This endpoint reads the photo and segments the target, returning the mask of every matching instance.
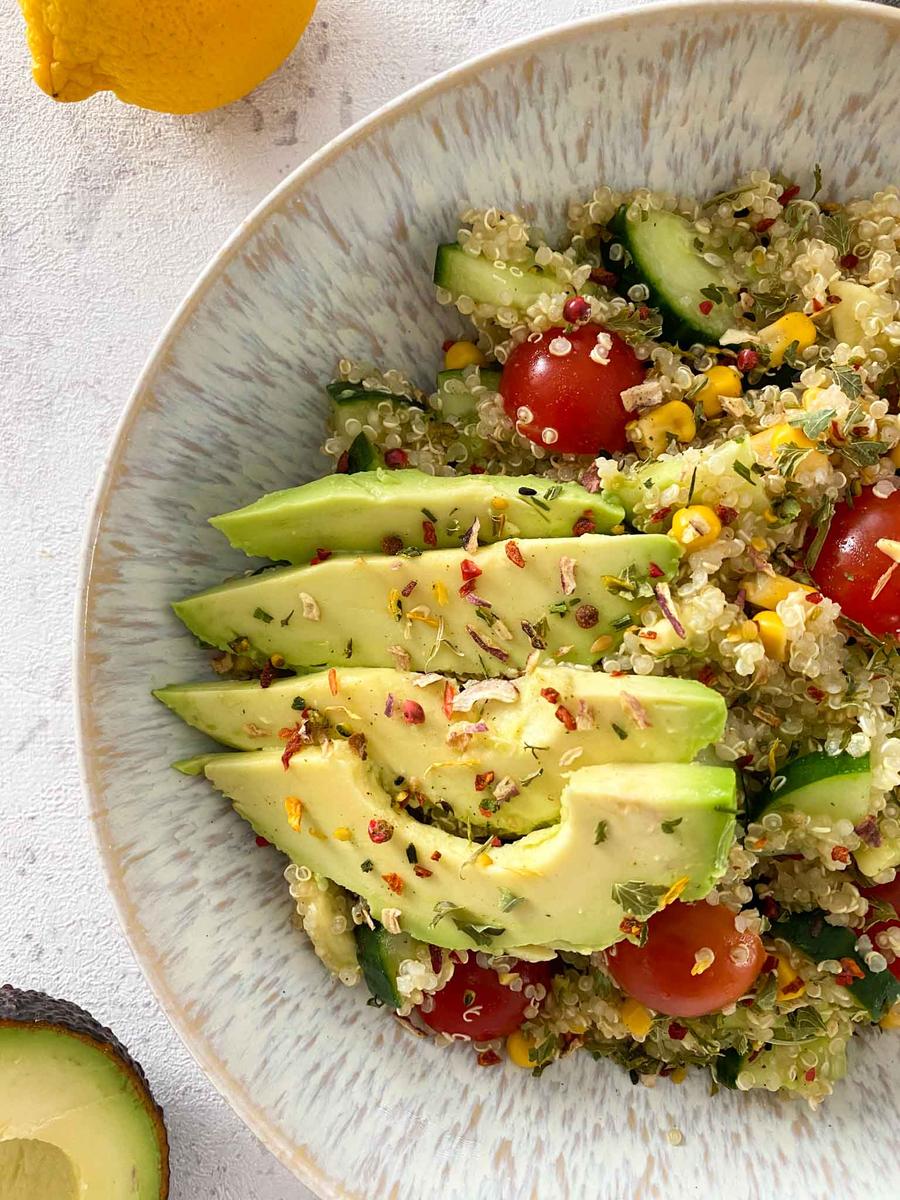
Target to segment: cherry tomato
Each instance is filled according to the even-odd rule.
[[[866,929],[866,933],[871,939],[875,949],[880,949],[875,940],[877,935],[889,929],[900,929],[900,919],[896,919],[880,922]],[[900,958],[896,958],[889,963],[887,968],[896,979],[900,980]]]
[[[862,895],[870,899],[878,900],[891,905],[900,917],[900,869],[891,883],[858,888]]]
[[[822,593],[838,603],[847,617],[864,625],[875,635],[900,634],[900,566],[873,600],[873,595],[882,576],[891,566],[893,560],[875,546],[879,539],[897,540],[900,535],[900,489],[882,500],[868,487],[852,504],[841,504],[836,510],[826,538],[811,574]]]
[[[500,388],[506,412],[526,438],[555,452],[596,455],[602,450],[612,453],[628,448],[625,427],[634,417],[626,412],[621,400],[621,392],[642,382],[646,370],[629,345],[614,333],[605,334],[611,339],[607,366],[597,362],[590,355],[598,345],[597,336],[606,332],[593,323],[573,329],[553,328],[543,333],[538,340],[521,342],[510,355],[501,375]],[[549,347],[558,339],[565,339],[572,347],[564,354],[554,354]],[[521,409],[527,410],[525,421],[520,418]]]
[[[474,953],[470,952],[468,963],[457,964],[450,980],[445,987],[434,996],[434,1008],[429,1012],[421,1012],[422,1019],[436,1031],[451,1034],[466,1034],[474,1040],[488,1040],[506,1036],[520,1027],[524,1019],[524,1013],[530,1002],[523,992],[529,984],[540,984],[549,989],[552,974],[550,964],[518,962],[512,969],[523,977],[523,989],[517,993],[501,983],[494,969],[478,966]]]
[[[739,932],[734,926],[734,914],[726,908],[703,903],[687,904],[675,902],[648,920],[648,939],[643,947],[621,941],[607,953],[608,968],[617,984],[626,992],[653,1010],[677,1017],[694,1017],[718,1011],[738,999],[748,991],[758,976],[766,957],[760,938],[754,932]],[[697,962],[695,954],[704,947],[712,950],[716,958],[703,973],[692,975],[691,971]],[[731,954],[739,949],[747,958],[746,963],[736,963]]]

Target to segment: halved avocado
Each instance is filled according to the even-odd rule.
[[[169,1194],[169,1151],[162,1111],[154,1100],[143,1071],[116,1037],[76,1004],[32,991],[23,991],[8,985],[0,989],[0,1195],[5,1200],[166,1200]]]

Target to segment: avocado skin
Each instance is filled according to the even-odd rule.
[[[167,1200],[169,1193],[169,1146],[163,1111],[154,1098],[144,1071],[113,1032],[99,1023],[91,1014],[71,1001],[55,998],[43,992],[19,989],[10,984],[0,986],[0,1026],[14,1027],[31,1026],[54,1029],[64,1036],[75,1037],[92,1043],[115,1062],[122,1073],[131,1077],[155,1128],[160,1155],[162,1180],[160,1200]]]

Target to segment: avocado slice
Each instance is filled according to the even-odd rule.
[[[614,676],[566,667],[544,667],[501,686],[501,697],[481,699],[470,711],[453,713],[452,724],[443,708],[448,680],[392,670],[344,668],[331,680],[327,672],[277,680],[264,690],[255,681],[173,685],[153,694],[188,723],[235,749],[285,748],[278,732],[295,725],[303,707],[315,708],[340,727],[340,734],[364,733],[368,757],[387,784],[402,774],[408,786],[433,801],[447,803],[459,819],[501,833],[524,833],[559,819],[559,799],[569,770],[607,762],[691,761],[701,749],[721,738],[727,713],[722,697],[696,681],[654,676]],[[412,699],[422,707],[423,723],[412,726],[402,721],[401,703]],[[495,802],[492,787],[509,778],[521,790],[510,798]],[[555,714],[559,703],[585,727],[569,731]],[[486,730],[448,742],[448,735],[478,720]],[[208,758],[188,760],[193,774],[201,773]],[[384,712],[388,694],[396,698],[390,717]],[[630,705],[636,704],[644,719],[638,725]]]
[[[212,518],[210,523],[226,535],[232,545],[250,555],[301,564],[316,556],[320,546],[336,553],[379,553],[388,538],[407,549],[457,548],[477,517],[480,523],[479,538],[482,543],[496,542],[502,538],[545,538],[570,536],[577,521],[587,516],[598,533],[606,533],[622,522],[625,510],[615,498],[589,492],[577,483],[556,484],[537,476],[511,477],[483,475],[435,476],[413,469],[381,469],[326,476],[301,486],[266,495],[247,507]]]
[[[621,938],[620,924],[627,915],[648,916],[673,884],[684,900],[704,897],[723,870],[735,823],[735,776],[729,768],[693,764],[612,764],[575,770],[562,791],[559,823],[497,848],[476,845],[397,809],[371,769],[346,743],[309,747],[291,757],[286,770],[277,750],[223,755],[207,764],[206,775],[256,831],[298,863],[365,897],[374,917],[389,927],[391,908],[402,931],[418,939],[452,948],[503,950],[536,945],[588,952],[606,947]]]
[[[6,986],[0,988],[0,1157],[0,1195],[6,1200],[126,1200],[165,1200],[169,1190],[168,1142],[161,1109],[156,1105],[142,1070],[112,1033],[77,1005],[36,992]]]
[[[774,777],[768,793],[762,799],[759,815],[792,809],[812,816],[835,821],[846,819],[856,824],[870,812],[872,781],[869,753],[856,758],[847,753],[833,755],[817,752],[796,759],[782,767]]]
[[[261,658],[277,654],[296,669],[318,669],[330,665],[389,666],[396,662],[395,647],[408,653],[412,669],[499,675],[521,669],[536,646],[570,662],[592,665],[610,648],[608,640],[593,648],[600,638],[618,639],[651,593],[650,572],[655,583],[673,574],[681,552],[673,540],[661,535],[590,536],[497,543],[478,549],[476,591],[460,596],[467,561],[475,561],[464,549],[431,551],[409,560],[383,556],[335,557],[311,567],[275,569],[236,580],[173,604],[175,613],[200,640],[223,649],[245,637]],[[590,627],[583,628],[584,604],[591,605]]]

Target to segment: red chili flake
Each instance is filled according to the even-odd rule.
[[[415,875],[420,878],[428,878],[432,876],[433,872],[420,864],[416,863],[413,868]]]
[[[561,722],[568,731],[573,731],[577,728],[575,718],[568,708],[561,704],[557,706],[554,716]]]
[[[546,700],[554,705],[558,703],[560,699],[560,694],[554,687],[546,687],[541,689],[540,695]]]
[[[824,598],[822,593],[815,591],[806,594],[806,601],[814,605],[820,604]]]
[[[310,561],[310,565],[316,565],[329,559],[333,556],[333,551],[329,549],[320,547],[317,548],[315,557]]]
[[[813,298],[812,303],[812,307],[814,312],[820,312],[824,307],[824,303],[817,298]]]
[[[672,512],[672,506],[665,506],[651,514],[649,521],[650,524],[662,523]]]
[[[526,564],[517,543],[511,540],[505,543],[505,552],[508,559],[516,566],[520,568],[524,568]]]
[[[502,845],[502,841],[497,835],[491,838],[490,844],[493,848],[497,848]]]
[[[673,1040],[679,1041],[684,1039],[688,1032],[687,1028],[677,1022],[671,1022],[668,1028],[668,1036]]]
[[[717,674],[715,668],[708,664],[702,667],[697,676],[697,680],[707,686],[711,685],[717,679]]]
[[[434,850],[430,856],[431,860],[436,862],[441,860],[442,854],[439,850]]]
[[[480,792],[484,791],[486,787],[494,781],[495,776],[495,772],[491,770],[486,772],[475,775],[474,787],[476,792]]]
[[[328,682],[330,691],[333,696],[337,696],[339,688],[337,672],[335,668],[331,668],[328,673]]]
[[[343,451],[339,458],[336,467],[336,473],[348,473],[349,469],[349,451]]]
[[[596,524],[592,515],[589,511],[585,511],[575,522],[572,529],[573,536],[578,537],[588,534],[593,534],[596,530]]]
[[[403,700],[401,712],[403,720],[408,724],[417,725],[424,723],[425,719],[425,715],[423,707],[417,702],[413,700]]]
[[[429,953],[432,969],[435,974],[439,974],[443,964],[443,957],[441,949],[433,945],[429,945]]]
[[[826,693],[814,685],[810,685],[806,690],[808,696],[816,702],[821,703],[826,697]]]
[[[266,689],[270,687],[275,677],[275,668],[271,661],[267,661],[262,668],[259,681],[261,688]]]
[[[255,839],[256,845],[261,848],[271,845],[271,843],[265,838],[258,834]]]
[[[422,523],[423,534],[423,538],[426,545],[432,548],[437,547],[437,536],[435,523],[425,518]]]
[[[474,465],[470,467],[469,473],[475,475],[480,475],[486,473],[486,468],[481,465]]]
[[[716,505],[715,510],[716,514],[723,524],[729,524],[736,520],[739,514],[735,508],[724,505]]]
[[[383,554],[393,556],[398,554],[403,548],[403,540],[397,535],[386,535],[381,542],[381,550]]]
[[[471,580],[475,579],[483,574],[482,570],[472,559],[463,559],[460,565],[460,569],[463,580],[467,582]]]
[[[765,958],[761,969],[761,973],[771,973],[777,970],[779,963],[778,957],[769,953]]]
[[[806,1082],[811,1083],[816,1079],[816,1068],[811,1066],[805,1073],[804,1078]]]
[[[662,578],[665,573],[656,563],[651,561],[648,565],[648,574],[650,578]]]
[[[637,315],[640,320],[645,320],[649,318],[651,311],[648,305],[641,305],[637,310]]]
[[[477,1062],[479,1066],[486,1067],[497,1065],[502,1061],[499,1055],[492,1049],[488,1049],[477,1053]]]
[[[412,580],[401,589],[401,594],[404,598],[408,598],[410,596],[417,586],[417,580]]]
[[[309,736],[304,726],[298,723],[294,728],[280,731],[279,736],[287,735],[287,742],[282,756],[283,769],[287,770],[293,756],[309,743]]]
[[[851,252],[842,256],[839,260],[839,265],[846,270],[852,270],[857,266],[860,260],[856,254]]]
[[[698,306],[699,311],[704,315],[708,315],[711,313],[714,306],[713,301],[707,299],[700,302]]]
[[[627,915],[620,923],[619,930],[627,936],[632,937],[639,937],[643,927],[641,922],[635,918]]]
[[[753,761],[753,754],[745,754],[736,761],[736,766],[743,768],[750,766]]]
[[[405,885],[403,880],[395,871],[382,875],[382,879],[387,885],[390,891],[397,895],[402,894]]]
[[[656,640],[658,637],[658,632],[654,630],[645,629],[647,630],[642,630],[638,633],[638,637],[647,640]]]
[[[470,579],[462,584],[458,590],[460,596],[463,597],[467,596],[474,591],[477,584],[477,579]]]
[[[625,670],[615,670],[610,673],[611,677],[621,677],[625,675]]]
[[[570,323],[574,323],[585,319],[589,316],[591,311],[589,303],[582,296],[573,296],[566,301],[563,310],[563,316],[565,320]]]
[[[778,202],[783,206],[785,206],[799,195],[800,191],[800,185],[792,185],[784,190],[778,198]]]
[[[747,348],[738,352],[736,359],[736,364],[739,371],[744,372],[750,371],[759,364],[760,357],[757,351]]]
[[[454,339],[448,338],[443,341],[442,346],[442,352],[445,353],[450,349],[456,344]]]
[[[449,681],[445,681],[444,686],[442,704],[442,709],[444,714],[448,721],[451,719],[453,712],[453,700],[456,694],[456,690],[453,684]]]
[[[757,223],[755,227],[755,231],[760,234],[765,232],[771,228],[775,223],[775,218],[764,218]]]
[[[408,464],[408,455],[403,449],[395,448],[386,451],[384,456],[385,464],[388,468],[392,469],[405,468]]]
[[[394,833],[394,826],[389,822],[380,818],[372,818],[368,825],[368,835],[370,840],[376,844],[382,844],[390,841]]]
[[[842,845],[837,845],[832,848],[831,853],[831,857],[832,861],[839,862],[846,864],[850,862],[850,852],[848,848]]]
[[[856,960],[850,957],[844,957],[839,960],[843,969],[839,974],[835,976],[835,982],[842,986],[849,986],[856,980],[865,978],[865,973]]]
[[[777,920],[781,913],[781,907],[774,897],[770,896],[765,896],[759,902],[759,907],[764,916],[771,921]]]
[[[609,288],[614,288],[618,283],[618,277],[611,272],[601,267],[594,267],[590,273],[590,279],[593,281]]]

